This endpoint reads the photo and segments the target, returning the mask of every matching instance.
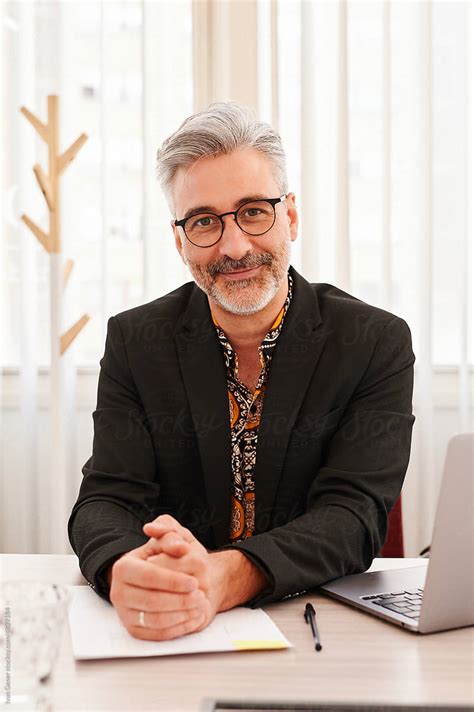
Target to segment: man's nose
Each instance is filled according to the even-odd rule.
[[[240,259],[252,249],[252,245],[250,241],[250,236],[240,229],[233,215],[227,215],[222,219],[224,224],[224,228],[222,236],[218,244],[221,253],[226,255],[235,260]]]

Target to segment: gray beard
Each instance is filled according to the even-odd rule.
[[[267,288],[259,297],[254,299],[250,302],[246,298],[243,303],[240,303],[238,297],[239,288],[236,289],[233,294],[223,294],[221,290],[214,284],[207,291],[207,295],[224,310],[235,315],[252,315],[264,309],[271,301],[275,296],[281,286],[274,278],[271,283]],[[196,281],[202,290],[204,288]]]
[[[208,271],[195,266],[185,258],[185,262],[195,281],[205,294],[224,310],[235,315],[252,315],[264,309],[275,296],[287,275],[291,257],[291,243],[289,239],[279,247],[277,252],[272,255],[268,253],[263,255],[260,260],[250,257],[246,260],[241,260],[239,264],[227,263],[214,263]],[[268,270],[268,274],[234,282],[228,281],[225,289],[219,287],[212,279],[216,274],[219,268],[229,267],[238,268],[251,267],[262,263],[262,270]],[[258,294],[252,297],[247,294],[253,280]],[[239,300],[239,292],[243,293]]]
[[[255,278],[250,277],[249,280],[242,280],[244,284],[236,282],[233,286],[231,282],[228,283],[229,291],[221,290],[214,281],[210,286],[206,286],[206,282],[202,279],[200,271],[186,260],[186,264],[197,285],[211,299],[223,309],[231,314],[243,316],[249,316],[258,312],[268,306],[280,288],[283,281],[287,275],[290,263],[291,247],[289,243],[283,246],[282,251],[271,264],[266,288],[264,292],[250,301],[248,297],[239,301],[239,290],[244,292],[248,287],[248,282]],[[274,268],[279,265],[283,266],[277,275]]]

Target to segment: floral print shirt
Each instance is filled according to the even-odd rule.
[[[284,319],[291,302],[293,280],[288,273],[288,294],[284,304],[258,349],[261,369],[257,384],[253,394],[239,378],[239,370],[238,357],[211,311],[211,315],[223,350],[226,371],[231,433],[231,461],[232,481],[230,543],[241,541],[252,536],[254,530],[255,514],[255,485],[254,478],[259,425],[262,411],[266,384],[274,347],[282,330]]]

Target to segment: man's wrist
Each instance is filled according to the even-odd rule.
[[[111,585],[112,579],[112,569],[115,562],[120,558],[126,554],[128,552],[124,552],[124,553],[117,556],[113,559],[105,569],[104,572],[104,576],[107,582],[107,583],[109,590]]]
[[[217,611],[224,611],[245,603],[261,593],[269,584],[269,580],[257,565],[252,562],[249,557],[237,550],[225,550],[211,553],[212,586],[218,596]]]

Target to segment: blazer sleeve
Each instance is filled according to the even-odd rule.
[[[401,318],[394,317],[387,324],[378,338],[369,364],[353,393],[327,449],[324,462],[317,472],[307,494],[305,513],[286,524],[222,549],[237,548],[249,557],[267,576],[270,583],[268,588],[245,605],[252,607],[262,606],[320,585],[339,577],[365,571],[383,546],[388,530],[388,514],[400,493],[409,461],[412,427],[415,419],[412,412],[413,372],[414,357],[409,328]]]
[[[104,577],[105,569],[120,555],[141,545],[148,540],[142,530],[143,523],[152,519],[159,493],[159,485],[156,474],[156,460],[151,436],[147,426],[144,409],[128,365],[124,341],[117,317],[111,317],[108,322],[104,355],[101,359],[96,409],[93,414],[94,434],[92,455],[82,469],[83,479],[77,500],[72,510],[68,524],[69,540],[78,557],[82,573],[99,595],[109,600],[108,587]]]

